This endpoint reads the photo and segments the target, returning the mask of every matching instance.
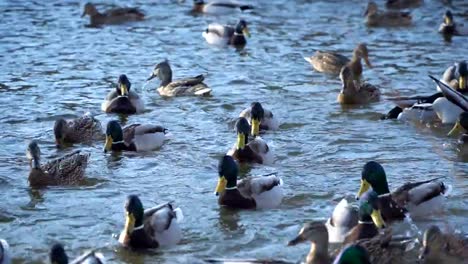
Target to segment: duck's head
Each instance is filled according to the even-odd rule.
[[[358,58],[363,58],[366,64],[369,68],[372,68],[372,66],[370,62],[368,57],[369,55],[368,49],[365,43],[360,43],[354,50],[352,54]]]
[[[355,244],[354,245],[350,245],[344,248],[336,258],[333,264],[370,264],[370,258],[368,253],[365,248],[359,245]]]
[[[370,1],[367,6],[366,10],[364,14],[364,16],[368,16],[376,14],[378,11],[378,7],[376,3],[372,1]]]
[[[444,24],[447,26],[453,26],[454,24],[453,16],[451,11],[449,10],[447,10],[444,14]]]
[[[93,16],[99,14],[98,10],[96,8],[93,4],[88,2],[88,3],[85,4],[83,13],[82,13],[81,17],[85,17],[83,16],[87,15]]]
[[[236,33],[245,35],[245,36],[249,37],[251,36],[246,22],[246,21],[242,19],[236,24],[235,31]]]
[[[360,221],[368,221],[372,220],[377,228],[384,228],[386,226],[380,211],[379,206],[378,194],[374,190],[369,190],[362,195],[360,200],[359,207],[359,217]]]
[[[468,131],[468,112],[462,112],[459,116],[453,128],[449,131],[448,136],[452,136],[461,132],[465,132]]]
[[[151,74],[147,79],[147,81],[151,80],[156,77],[157,77],[162,81],[168,80],[171,81],[172,79],[172,71],[168,60],[167,59],[157,64],[153,70]]]
[[[264,117],[264,110],[262,106],[259,102],[255,102],[251,104],[251,135],[254,136],[254,137],[259,135],[261,121]]]
[[[125,205],[125,210],[126,220],[125,224],[124,231],[126,235],[130,235],[135,229],[143,226],[144,212],[143,206],[141,201],[137,195],[129,195],[127,198]]]
[[[458,90],[463,90],[467,89],[468,68],[466,61],[461,61],[457,63],[456,64],[456,70],[459,76],[458,83]]]
[[[249,124],[247,120],[243,117],[241,117],[236,121],[235,128],[236,126],[237,138],[237,149],[244,149],[245,146],[248,142],[248,136],[250,132],[251,129]]]
[[[32,168],[36,169],[40,168],[40,161],[41,151],[38,144],[36,140],[33,140],[29,143],[26,154],[30,162],[31,169]]]
[[[56,120],[54,126],[54,133],[57,147],[65,145],[64,144],[64,140],[67,128],[67,123],[64,118],[60,118]]]
[[[123,132],[121,127],[118,121],[114,120],[108,122],[106,129],[106,140],[104,150],[104,152],[110,151],[112,147],[112,144],[120,142],[124,141],[123,140]]]
[[[420,260],[434,259],[438,259],[438,253],[443,251],[447,248],[447,244],[441,231],[438,227],[433,225],[427,229],[424,233],[423,238],[421,251],[419,257]]]
[[[324,245],[324,244],[328,245],[328,231],[326,227],[322,222],[316,221],[304,224],[298,235],[293,239],[288,242],[288,246],[293,246],[308,241],[314,244],[319,245]]]
[[[216,187],[215,194],[218,195],[226,190],[226,188],[236,188],[237,184],[238,168],[238,166],[234,159],[230,156],[226,155],[220,159],[218,166],[218,177],[219,175],[218,183]]]
[[[58,243],[53,245],[49,253],[49,257],[50,261],[51,264],[68,264],[68,257],[62,245]]]
[[[123,75],[120,75],[118,80],[118,84],[116,88],[117,92],[120,96],[128,96],[131,86],[131,84],[128,78],[125,74],[121,74]]]
[[[379,163],[374,161],[369,161],[371,162],[366,163],[363,168],[361,174],[361,183],[360,188],[356,197],[356,199],[360,199],[361,196],[371,188],[379,195],[389,193],[389,190],[385,171],[383,167]]]

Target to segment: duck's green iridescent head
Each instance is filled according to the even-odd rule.
[[[224,155],[226,156],[222,157],[218,165],[218,177],[219,175],[218,183],[216,187],[215,194],[218,195],[223,192],[227,188],[234,188],[237,186],[238,166],[234,159],[230,156],[228,155]]]
[[[385,228],[385,223],[382,216],[380,212],[379,206],[378,195],[375,191],[369,190],[361,196],[359,207],[359,220],[365,222],[372,221],[379,228]]]
[[[251,106],[251,135],[254,136],[254,137],[259,135],[261,121],[264,117],[264,110],[262,106],[259,102],[253,102]]]
[[[123,140],[123,132],[121,127],[118,121],[114,120],[108,122],[106,130],[106,140],[104,150],[104,152],[110,151],[112,147],[112,144],[118,142],[122,142]]]
[[[248,136],[250,132],[250,126],[248,122],[244,117],[240,117],[236,122],[235,127],[236,127],[237,135],[237,149],[244,149],[246,144],[248,143]]]
[[[249,37],[251,36],[246,22],[246,21],[242,19],[236,24],[235,31],[236,33],[245,35],[245,36]]]
[[[458,89],[460,90],[464,90],[468,88],[467,85],[468,71],[468,67],[466,62],[465,61],[461,61],[456,64],[456,70],[458,74]]]
[[[125,74],[123,74],[119,76],[117,89],[117,93],[121,96],[128,96],[131,86],[131,84],[129,80]]]
[[[68,257],[62,245],[57,243],[53,245],[49,253],[49,257],[50,261],[51,264],[68,264]]]
[[[143,206],[141,201],[137,195],[129,195],[127,198],[125,205],[125,212],[126,220],[124,230],[126,235],[130,235],[133,231],[135,228],[143,226],[144,212]]]
[[[360,196],[371,188],[379,195],[389,193],[389,190],[387,181],[386,174],[383,168],[379,163],[374,161],[369,161],[371,162],[366,163],[362,170],[361,177],[361,183],[360,188],[356,197],[358,200]]]
[[[454,21],[453,20],[453,16],[450,10],[447,10],[444,15],[444,24],[448,26],[449,26],[453,25]]]
[[[449,131],[448,136],[452,136],[459,133],[468,131],[468,112],[462,112],[459,116],[459,117],[453,128]]]
[[[333,264],[370,264],[370,260],[369,255],[365,248],[359,245],[350,245],[343,249],[340,253],[336,258]]]

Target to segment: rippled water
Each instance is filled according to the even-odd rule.
[[[442,75],[443,70],[467,52],[466,38],[455,38],[449,44],[436,31],[445,8],[439,1],[426,1],[425,5],[413,11],[414,26],[402,29],[367,29],[363,22],[364,1],[255,1],[255,12],[222,17],[192,16],[186,14],[193,2],[159,1],[108,1],[118,5],[140,6],[149,17],[145,22],[98,28],[86,28],[87,19],[80,19],[83,2],[50,0],[33,2],[1,1],[0,34],[1,38],[0,95],[0,161],[0,236],[9,241],[17,263],[45,262],[51,244],[60,240],[72,257],[89,248],[97,248],[115,263],[172,262],[205,257],[240,257],[281,258],[293,261],[301,259],[309,245],[290,248],[285,247],[287,240],[293,237],[302,223],[314,219],[326,219],[343,194],[351,196],[357,191],[361,167],[369,160],[377,160],[385,166],[392,190],[404,182],[442,176],[453,187],[446,214],[416,224],[422,229],[432,222],[467,233],[467,158],[457,152],[456,140],[445,136],[449,128],[378,120],[380,115],[394,106],[384,98],[400,95],[431,94],[436,87],[426,74]],[[171,139],[158,151],[142,154],[105,155],[102,151],[103,142],[78,147],[92,154],[88,170],[89,186],[33,190],[28,187],[27,177],[29,168],[25,155],[26,143],[38,138],[44,157],[52,158],[69,151],[55,149],[52,128],[57,116],[74,117],[91,110],[104,124],[117,117],[100,112],[100,104],[121,73],[127,74],[149,109],[145,113],[128,117],[128,123],[147,122],[162,124],[171,131]],[[264,136],[275,153],[276,161],[271,167],[255,166],[242,168],[244,176],[277,172],[284,179],[286,196],[282,206],[277,210],[236,212],[220,209],[213,192],[217,179],[217,161],[235,141],[231,123],[241,110],[256,100],[263,102],[282,122],[280,130]],[[113,235],[120,231],[124,223],[123,205],[126,195],[137,193],[147,207],[170,200],[182,208],[186,217],[183,227],[184,239],[177,247],[140,254],[121,249]],[[364,69],[364,78],[382,89],[384,101],[364,107],[342,108],[335,100],[340,88],[339,78],[314,72],[302,57],[320,49],[334,50],[349,55],[357,42],[367,42],[374,69]],[[175,77],[209,73],[205,81],[214,91],[212,97],[163,99],[154,91],[158,83],[144,81],[155,64],[165,58],[171,61]],[[216,21],[234,23],[241,17],[248,21],[252,35],[243,51],[207,46],[200,34],[208,23]],[[465,1],[454,1],[463,11],[468,7]],[[465,19],[455,12],[456,19]]]

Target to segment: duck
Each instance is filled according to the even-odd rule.
[[[0,239],[0,264],[10,264],[11,262],[11,254],[9,245],[6,240],[2,239]]]
[[[104,152],[113,151],[135,151],[139,152],[150,151],[161,147],[165,141],[167,129],[159,125],[147,124],[133,124],[128,126],[123,129],[117,120],[112,120],[108,122],[106,129],[106,139],[104,148]]]
[[[336,205],[333,211],[332,216],[325,221],[325,225],[328,231],[328,241],[331,243],[342,243],[344,240],[347,234],[352,228],[358,224],[359,212],[357,208],[353,206],[344,198]]]
[[[316,51],[314,55],[310,57],[304,57],[305,60],[309,62],[316,71],[325,73],[334,74],[338,75],[343,67],[346,65],[349,65],[353,72],[354,76],[360,79],[363,71],[361,61],[363,58],[368,68],[373,68],[368,58],[368,54],[369,54],[367,46],[365,43],[359,43],[353,51],[353,56],[351,60],[344,56],[340,54],[334,52],[320,51]]]
[[[106,24],[119,24],[132,21],[139,21],[144,20],[145,15],[141,11],[136,8],[121,8],[119,7],[108,10],[102,13],[98,11],[94,4],[87,2],[84,7],[84,11],[81,17],[88,15],[90,16],[90,22],[89,26],[93,27],[97,27]]]
[[[100,122],[96,119],[89,113],[87,113],[82,116],[74,119],[68,120],[63,119],[65,118],[59,118],[55,121],[54,128],[54,134],[57,147],[65,146],[66,144],[70,144],[86,142],[91,142],[92,140],[99,139],[103,137],[102,127]]]
[[[336,256],[333,263],[367,263],[365,264],[376,263],[388,264],[395,263],[415,263],[409,261],[405,253],[405,243],[397,240],[392,237],[390,232],[379,234],[372,238],[368,239],[362,239],[352,243],[344,244],[340,251],[336,255],[335,250],[330,257],[328,251],[329,242],[328,239],[327,229],[323,223],[319,221],[313,221],[304,224],[296,237],[288,242],[288,246],[294,246],[304,242],[311,242],[311,247],[304,263],[309,264],[325,264],[332,263],[333,255]],[[348,252],[349,248],[358,250],[355,252]]]
[[[273,155],[267,143],[260,137],[256,134],[259,129],[260,123],[253,123],[252,128],[248,122],[246,118],[240,117],[236,122],[235,126],[237,133],[237,142],[235,146],[228,151],[227,155],[232,156],[236,160],[241,163],[255,163],[269,165],[273,163]],[[249,140],[249,135],[252,130],[254,136],[252,140]]]
[[[167,203],[145,210],[141,201],[137,195],[129,195],[126,200],[125,207],[125,213],[126,217],[125,226],[119,236],[119,241],[123,246],[135,249],[170,247],[177,245],[182,238],[182,234],[180,224],[183,220],[183,211],[179,208],[175,208],[171,203]]]
[[[45,164],[41,165],[40,158],[41,160],[41,152],[38,144],[35,139],[28,144],[27,152],[26,154],[29,160],[31,169],[29,175],[28,180],[31,187],[41,187],[63,185],[77,185],[85,179],[85,170],[87,166],[90,154],[86,153],[83,153],[79,150],[74,151],[56,159],[50,161]]]
[[[361,175],[361,185],[356,197],[358,199],[364,193],[371,189],[375,191],[379,196],[380,208],[385,219],[389,221],[394,220],[396,221],[404,219],[407,212],[413,217],[422,217],[434,213],[440,212],[443,208],[445,201],[445,196],[448,190],[445,184],[437,178],[416,182],[411,182],[407,183],[390,193],[388,185],[385,171],[381,164],[375,161],[369,161],[364,166]]]
[[[419,7],[423,2],[423,0],[387,0],[385,5],[386,5],[387,8],[392,9],[402,9]]]
[[[218,173],[219,177],[215,192],[218,197],[218,205],[236,209],[269,209],[278,207],[280,205],[284,195],[282,190],[283,182],[281,178],[275,175],[255,177],[248,177],[238,181],[238,166],[235,160],[230,155],[225,155],[220,160],[218,167]]]
[[[223,25],[216,23],[209,24],[206,30],[202,34],[208,44],[214,45],[223,46],[231,45],[239,48],[243,47],[247,44],[246,37],[251,37],[246,21],[242,19],[237,22],[236,26]]]
[[[252,10],[254,7],[250,5],[232,1],[213,1],[208,3],[203,0],[193,0],[194,4],[192,10],[192,14],[203,13],[208,14],[219,15],[232,13],[238,11]]]
[[[361,83],[357,82],[355,77],[354,77],[352,69],[347,65],[342,68],[340,74],[340,78],[342,82],[342,89],[338,95],[337,100],[340,104],[366,104],[374,102],[378,102],[380,99],[380,93],[379,89],[371,84],[367,83]]]
[[[276,117],[276,116],[273,115],[273,112],[267,109],[263,108],[262,104],[259,102],[254,102],[249,105],[251,106],[246,108],[239,114],[239,118],[240,117],[246,118],[250,125],[252,125],[252,122],[258,122],[260,123],[259,127],[260,131],[271,130],[278,130],[279,128],[279,122]],[[260,120],[252,119],[252,111],[254,114],[258,112],[257,117],[257,119],[259,115],[264,117]]]
[[[468,27],[466,27],[462,24],[455,23],[454,21],[452,11],[448,10],[444,13],[443,22],[439,27],[438,32],[446,36],[468,36]]]
[[[172,70],[170,66],[169,61],[166,59],[156,65],[150,76],[147,80],[148,81],[152,80],[153,78],[158,77],[161,81],[160,86],[157,90],[161,96],[167,97],[184,96],[194,95],[201,96],[209,96],[212,90],[204,83],[204,75],[200,75],[190,78],[186,78],[173,81],[172,78]]]
[[[433,225],[424,231],[423,237],[421,251],[419,258],[423,263],[464,263],[468,257],[468,239],[451,233],[443,233],[438,226]]]
[[[50,263],[57,264],[69,264],[69,259],[62,244],[56,243],[51,248],[49,255]],[[92,250],[85,253],[74,260],[70,263],[77,264],[104,264],[105,260],[104,256],[100,253]]]
[[[144,102],[137,93],[131,90],[131,84],[128,78],[125,74],[120,75],[118,80],[118,84],[114,90],[108,93],[104,102],[102,103],[101,108],[104,112],[109,113],[127,114],[131,114],[140,113],[144,111]]]
[[[412,18],[409,12],[392,11],[388,11],[384,12],[379,11],[376,2],[370,1],[365,12],[366,20],[366,25],[369,27],[393,27],[410,26],[412,23]]]
[[[449,132],[449,133],[446,135],[451,136],[455,135],[459,133],[462,133],[458,140],[459,143],[462,144],[468,143],[468,112],[462,112],[459,117],[458,120],[453,127]]]

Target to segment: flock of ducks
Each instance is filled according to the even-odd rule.
[[[311,248],[305,260],[306,263],[354,263],[408,263],[407,240],[397,239],[386,226],[394,222],[402,221],[409,217],[427,217],[441,211],[449,189],[439,178],[408,183],[391,192],[388,185],[388,179],[383,167],[374,160],[364,164],[361,176],[361,184],[357,192],[358,207],[353,206],[345,199],[338,203],[327,222],[316,221],[304,224],[298,235],[289,242],[288,247],[305,242],[311,243]],[[218,183],[215,189],[219,205],[239,209],[266,209],[278,207],[283,199],[283,180],[274,174],[257,177],[238,179],[239,163],[272,164],[273,158],[267,142],[259,135],[279,128],[279,123],[271,110],[265,109],[260,102],[254,102],[240,114],[235,124],[237,139],[232,148],[220,159],[218,167]],[[466,62],[460,61],[446,70],[441,80],[431,77],[436,83],[439,91],[435,95],[395,99],[397,106],[385,115],[383,119],[417,120],[426,122],[438,119],[443,123],[455,125],[449,134],[453,134],[462,129],[468,132],[468,100],[464,94],[468,89],[468,71]],[[103,135],[100,122],[90,115],[86,115],[72,120],[57,119],[54,126],[54,134],[57,147],[67,147],[77,143],[85,143],[100,140],[104,141],[104,151],[150,151],[164,145],[167,129],[162,126],[150,124],[133,124],[122,128],[118,121],[113,120],[108,123]],[[183,212],[170,202],[145,210],[138,196],[128,195],[124,208],[126,217],[124,227],[118,240],[122,245],[133,249],[175,246],[182,238],[180,224],[183,219]],[[333,52],[317,51],[313,56],[305,58],[316,71],[339,76],[342,82],[342,89],[337,98],[340,104],[366,104],[379,101],[380,93],[377,87],[363,81],[362,59],[370,69],[369,51],[365,43],[360,43],[355,48],[351,58]],[[28,145],[27,156],[30,162],[29,184],[35,188],[57,185],[75,185],[84,180],[89,155],[76,150],[64,156],[41,164],[41,152],[37,141],[33,141]],[[430,263],[465,263],[468,256],[468,241],[454,234],[442,232],[437,226],[430,226],[423,235],[420,259]],[[147,81],[158,78],[161,84],[157,90],[161,96],[209,96],[212,90],[204,83],[204,75],[174,80],[169,62],[165,60],[155,66]],[[419,7],[423,0],[387,0],[388,11],[380,11],[376,3],[370,1],[365,12],[367,27],[407,27],[411,23],[411,14],[394,9]],[[128,115],[140,113],[144,110],[144,101],[131,87],[131,83],[126,75],[120,75],[115,89],[110,91],[101,106],[102,112]],[[208,43],[218,45],[244,46],[250,34],[245,20],[241,20],[234,26],[211,24],[202,34]],[[143,20],[145,15],[137,8],[116,8],[100,13],[91,2],[84,6],[83,16],[90,15],[90,26],[97,26]],[[192,13],[223,14],[237,10],[242,11],[253,9],[253,6],[232,2],[194,0]],[[461,24],[455,23],[451,12],[447,11],[439,30],[441,34],[460,35],[468,34]],[[57,264],[68,263],[68,258],[62,245],[56,244],[50,249],[50,261]],[[91,251],[76,259],[73,263],[104,263],[102,254]],[[0,240],[0,264],[9,264],[12,257],[6,240]],[[342,243],[341,251],[329,254],[328,243]],[[461,141],[468,142],[468,134],[462,134]],[[206,261],[210,263],[223,261],[212,259]],[[268,263],[260,260],[256,263]]]

